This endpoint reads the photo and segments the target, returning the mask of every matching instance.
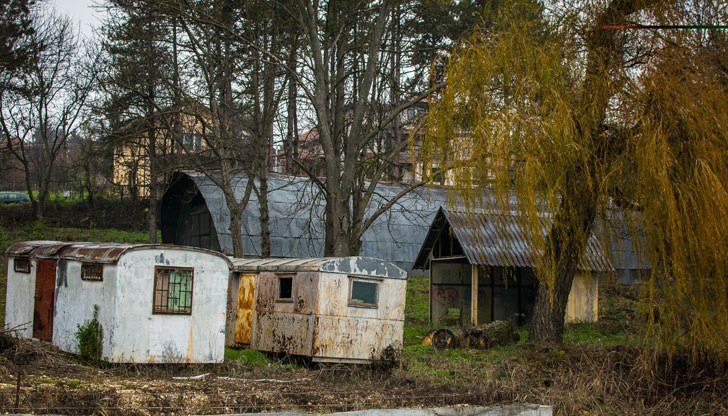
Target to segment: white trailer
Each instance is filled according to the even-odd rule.
[[[202,249],[177,246],[103,243],[73,243],[46,241],[31,241],[12,244],[5,253],[9,258],[5,327],[11,329],[19,336],[50,341],[64,351],[78,353],[77,330],[94,318],[94,309],[98,310],[97,319],[103,330],[101,359],[112,362],[161,363],[205,363],[222,362],[224,357],[227,290],[230,266],[229,260],[222,254]]]

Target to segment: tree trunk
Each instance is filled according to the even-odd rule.
[[[230,214],[230,222],[229,229],[231,236],[233,247],[233,253],[225,253],[227,254],[231,254],[235,257],[243,257],[244,253],[242,233],[242,229],[243,223],[242,219],[243,207],[235,203],[231,204],[228,201],[228,207]]]
[[[157,156],[155,130],[154,123],[153,108],[151,111],[150,123],[152,123],[148,130],[149,148],[149,175],[150,180],[149,187],[149,221],[148,226],[149,240],[151,244],[157,244],[157,206],[158,192],[157,169],[156,158]]]
[[[562,342],[567,302],[580,256],[586,252],[586,247],[596,213],[598,181],[599,174],[595,171],[604,162],[596,159],[600,155],[614,156],[612,146],[599,131],[606,117],[609,102],[615,91],[612,71],[622,63],[624,50],[615,39],[616,31],[600,29],[602,25],[624,22],[628,16],[657,2],[657,0],[613,0],[595,20],[595,26],[586,38],[588,53],[586,71],[586,78],[581,96],[581,113],[575,115],[574,121],[580,134],[580,139],[586,141],[597,141],[600,151],[592,155],[593,160],[588,163],[588,172],[582,167],[572,167],[564,177],[567,178],[559,210],[556,214],[548,238],[542,273],[533,312],[531,340],[556,343]]]
[[[359,254],[350,252],[349,239],[350,226],[348,198],[343,198],[338,195],[333,195],[330,199],[327,204],[325,248],[324,256],[344,257]]]
[[[547,247],[534,306],[530,341],[561,343],[563,337],[566,309],[571,288],[579,263],[581,253],[585,253],[593,222],[596,214],[597,198],[596,192],[587,183],[594,183],[587,178],[588,173],[581,171],[568,175],[567,191],[562,198],[559,210],[555,216],[550,233],[547,238]]]
[[[287,120],[287,137],[285,145],[285,168],[283,173],[296,175],[299,171],[295,161],[298,160],[298,136],[297,113],[297,76],[296,72],[297,52],[297,48],[295,40],[292,45],[287,65],[290,72],[288,75]]]
[[[268,197],[268,192],[267,175],[261,172],[258,198],[259,200],[261,235],[261,253],[262,257],[271,257],[270,223]]]

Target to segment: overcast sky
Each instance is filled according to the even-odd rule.
[[[98,26],[100,22],[97,11],[91,6],[94,4],[94,0],[51,0],[55,5],[56,10],[60,13],[69,15],[75,24],[80,24],[82,32],[86,35],[91,35],[91,27]]]

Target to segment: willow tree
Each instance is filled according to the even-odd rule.
[[[660,348],[691,351],[695,358],[705,355],[728,360],[728,256],[725,249],[728,238],[728,178],[726,129],[728,124],[728,78],[725,55],[725,33],[718,30],[624,29],[635,22],[660,26],[706,22],[716,25],[725,21],[725,10],[674,1],[642,0],[586,0],[578,4],[559,2],[547,8],[537,1],[505,1],[489,29],[477,30],[461,42],[448,61],[446,90],[432,99],[426,150],[434,161],[454,164],[453,177],[460,185],[457,197],[468,207],[479,205],[484,188],[496,195],[496,209],[512,209],[513,202],[541,260],[537,266],[539,287],[534,308],[531,339],[560,343],[563,334],[565,309],[576,269],[598,215],[608,209],[638,210],[652,271],[644,293],[648,297],[647,332]],[[537,215],[549,215],[552,225],[546,234],[540,231]]]

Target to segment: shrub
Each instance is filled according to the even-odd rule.
[[[82,360],[93,363],[97,363],[101,360],[103,341],[103,329],[98,320],[98,313],[99,309],[98,305],[94,305],[93,319],[85,321],[83,325],[79,325],[75,336],[78,343],[78,354]]]

